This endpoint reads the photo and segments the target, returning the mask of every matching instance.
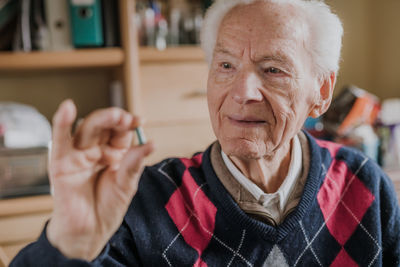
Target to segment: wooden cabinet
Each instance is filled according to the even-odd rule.
[[[7,266],[18,251],[28,244],[37,239],[41,232],[45,223],[50,217],[53,205],[51,197],[47,195],[43,196],[39,196],[4,200],[0,200],[0,266]]]
[[[215,139],[209,120],[206,92],[208,71],[208,67],[201,52],[200,48],[194,47],[186,47],[173,49],[157,53],[162,59],[158,61],[155,58],[151,60],[141,60],[140,67],[141,89],[140,95],[141,103],[141,111],[146,121],[145,126],[145,132],[147,136],[155,142],[156,148],[155,152],[147,159],[147,163],[153,163],[165,158],[174,156],[183,157],[190,157],[193,153],[205,150]],[[188,55],[185,59],[179,53],[191,51],[192,56]],[[139,54],[147,50],[140,50]]]
[[[64,90],[66,97],[74,97],[70,90],[87,97],[81,97],[84,111],[80,110],[80,115],[84,115],[94,108],[107,105],[107,94],[104,94],[110,81],[117,79],[121,81],[124,87],[127,108],[132,112],[136,113],[136,93],[139,89],[138,76],[139,59],[135,28],[132,22],[135,5],[135,0],[119,0],[120,14],[121,47],[84,49],[79,49],[68,51],[37,51],[26,53],[0,52],[0,101],[17,101],[23,98],[24,102],[35,106],[41,111],[49,111],[45,115],[49,118],[61,100],[50,96],[60,90]],[[39,196],[5,200],[0,200],[0,266],[8,266],[10,261],[22,247],[37,239],[45,223],[50,217],[52,209],[52,201],[50,196]],[[93,105],[93,100],[88,94],[89,88],[92,93],[103,98],[101,104]],[[103,87],[103,93],[97,92],[98,87]],[[78,90],[74,88],[77,84],[81,86]],[[40,106],[46,106],[43,110]],[[85,105],[90,107],[85,109]]]

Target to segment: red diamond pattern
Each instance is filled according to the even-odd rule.
[[[344,246],[355,230],[362,219],[365,213],[375,199],[371,193],[352,171],[348,168],[345,162],[334,159],[327,172],[324,182],[317,196],[318,201],[329,231],[339,244]],[[338,255],[334,262],[340,263],[353,261],[343,248]],[[336,266],[357,266],[355,265],[345,265],[341,264]]]
[[[165,207],[180,232],[186,243],[195,249],[199,256],[197,260],[193,266],[208,266],[201,258],[202,253],[208,245],[213,235],[215,224],[215,217],[217,209],[204,193],[194,180],[189,171],[189,167],[199,167],[201,164],[202,154],[199,154],[191,159],[181,159],[182,163],[186,166],[186,170],[184,171],[181,185],[171,196]]]
[[[347,252],[342,248],[341,250],[335,259],[330,266],[331,267],[354,267],[358,266],[353,259],[349,256]]]

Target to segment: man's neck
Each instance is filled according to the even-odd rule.
[[[246,159],[240,158],[233,156],[228,156],[231,160],[239,170],[262,190],[266,193],[273,193],[277,191],[283,182],[287,175],[291,160],[291,147],[293,144],[293,140],[291,142],[282,147],[278,150],[272,155],[267,156],[257,159]]]

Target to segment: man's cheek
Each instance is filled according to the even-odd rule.
[[[270,105],[270,110],[271,114],[269,114],[273,119],[273,123],[278,124],[280,120],[281,121],[291,112],[291,108],[290,101],[287,97],[286,95],[268,95],[265,97],[268,105]]]

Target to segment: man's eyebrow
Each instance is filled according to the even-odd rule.
[[[215,48],[214,53],[219,53],[226,54],[231,56],[235,56],[234,53],[221,46],[217,45]]]
[[[260,57],[260,59],[256,61],[259,61],[257,62],[268,61],[275,61],[286,64],[290,63],[291,61],[290,59],[284,56],[278,54],[276,55],[268,55]]]

